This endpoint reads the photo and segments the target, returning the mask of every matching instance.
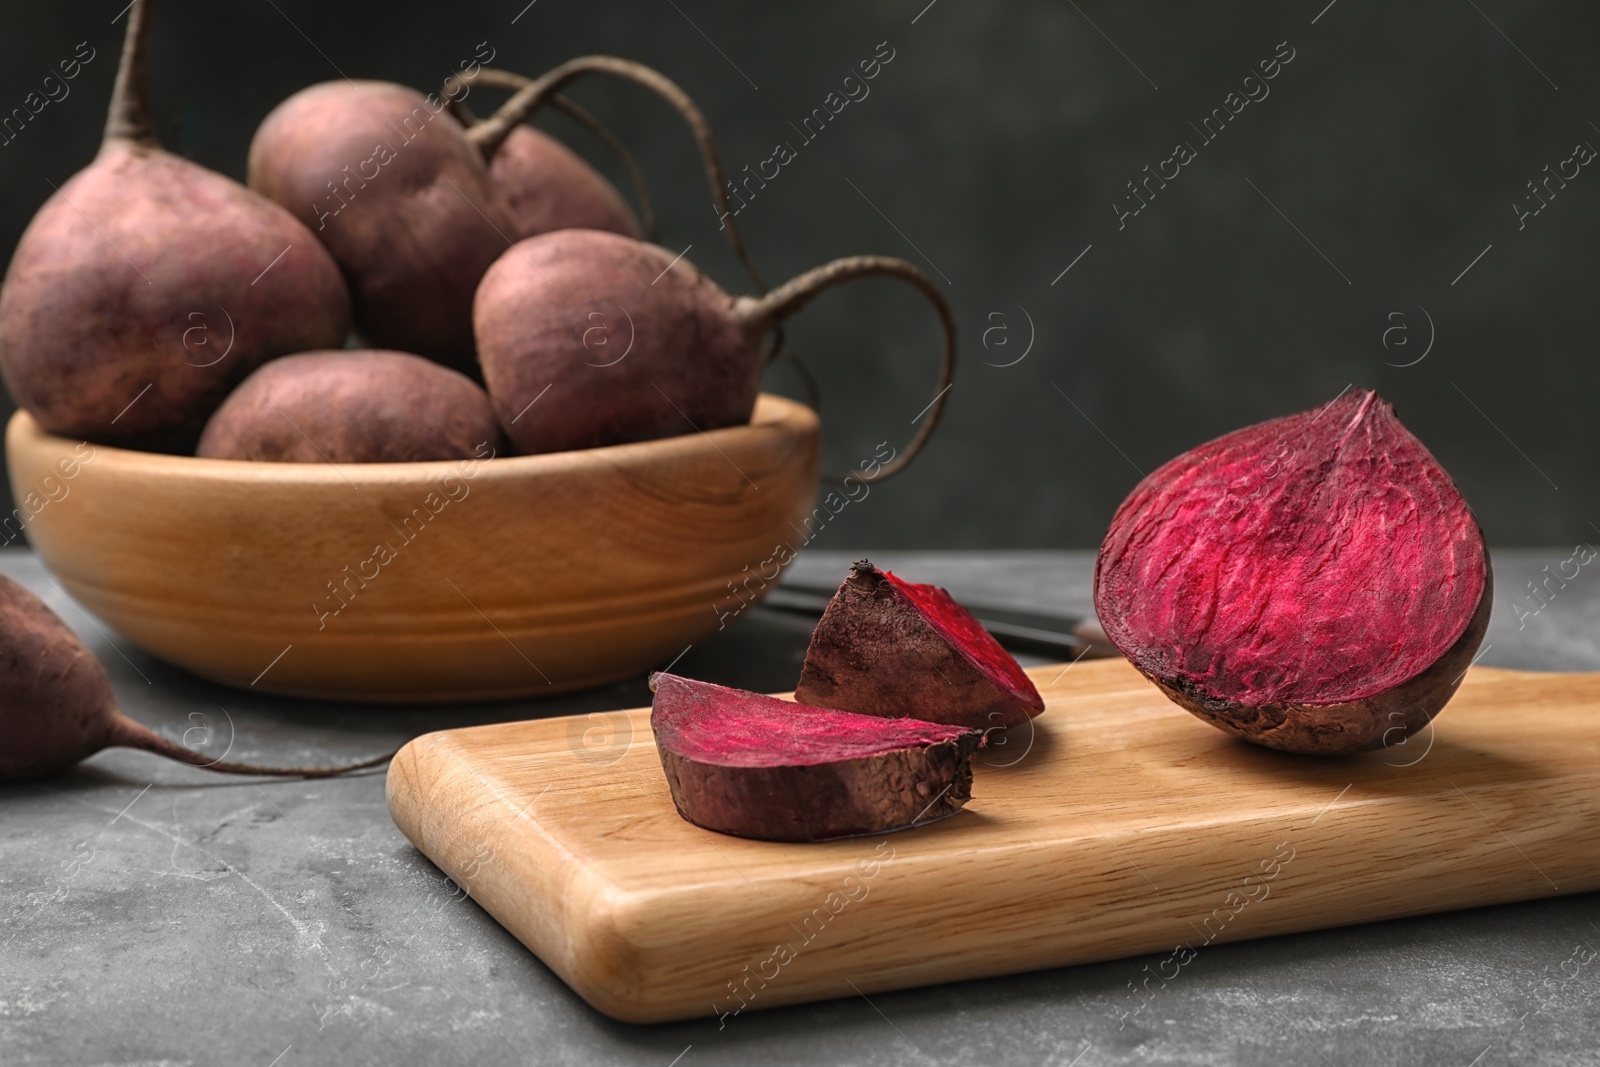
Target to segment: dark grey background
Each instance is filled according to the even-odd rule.
[[[962,364],[944,428],[919,464],[832,523],[819,542],[839,546],[1092,546],[1139,472],[1225,430],[1323,402],[1351,383],[1378,388],[1452,472],[1495,543],[1568,543],[1596,532],[1593,400],[1600,392],[1593,347],[1600,178],[1586,170],[1520,232],[1511,204],[1583,139],[1600,146],[1593,51],[1600,34],[1600,8],[1579,3],[1460,0],[1394,6],[1361,0],[1186,5],[1122,2],[976,4],[957,0],[779,5],[690,0],[605,5],[558,0],[496,2],[337,4],[304,0],[162,1],[155,29],[155,111],[168,147],[241,178],[251,131],[273,104],[302,85],[347,74],[432,88],[487,39],[499,65],[534,74],[580,52],[614,52],[655,65],[693,93],[710,118],[731,171],[755,164],[884,40],[896,51],[863,101],[849,105],[739,217],[763,268],[776,280],[842,254],[903,254],[943,282],[960,321]],[[905,441],[930,396],[935,339],[925,307],[890,283],[874,281],[821,300],[793,324],[792,341],[822,381],[831,465],[841,468],[870,455],[877,440]],[[100,50],[64,102],[50,105],[0,156],[0,247],[9,249],[48,192],[92,157],[115,63],[123,0],[10,5],[0,46],[0,112],[10,112],[81,39]],[[723,249],[687,133],[669,111],[637,89],[587,81],[573,90],[634,147],[652,180],[666,242],[736,289],[742,276]],[[1296,57],[1226,131],[1120,233],[1112,204],[1197,123],[1285,40]],[[586,137],[552,118],[549,125],[599,161]],[[793,392],[792,372],[777,368],[771,385]]]

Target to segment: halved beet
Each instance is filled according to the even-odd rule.
[[[1453,694],[1485,633],[1493,593],[1483,533],[1448,474],[1373,391],[1359,389],[1311,411],[1252,426],[1209,442],[1165,464],[1140,482],[1115,515],[1096,564],[1095,604],[1106,633],[1130,661],[1176,702],[1215,726],[1269,747],[1305,753],[1348,753],[1394,744],[1429,722]]]
[[[1045,703],[1024,671],[974,617],[937,586],[907,582],[864,561],[857,562],[829,604],[813,634],[795,696],[800,703],[876,716],[914,716],[931,721],[981,729],[1014,725],[1042,713]]]
[[[743,837],[780,841],[811,841],[896,830],[931,822],[956,813],[970,798],[973,756],[983,743],[979,731],[906,718],[892,719],[814,708],[771,697],[658,672],[649,680],[655,695],[650,722],[676,808],[685,819],[707,829]]]

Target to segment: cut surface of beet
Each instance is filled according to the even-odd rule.
[[[857,562],[828,606],[813,635],[795,697],[802,703],[871,715],[907,716],[979,729],[1014,725],[1042,712],[1045,704],[1027,674],[971,614],[937,586],[907,582],[864,561]]]
[[[944,588],[932,585],[907,582],[887,570],[884,575],[897,592],[904,596],[929,624],[956,648],[964,651],[973,664],[998,686],[1022,703],[1042,710],[1043,704],[1036,688],[1018,663],[969,611],[956,602]]]
[[[650,679],[655,694],[650,721],[676,808],[691,823],[724,833],[769,840],[806,841],[888,831],[926,823],[956,813],[970,797],[972,757],[983,741],[979,732],[952,725],[908,719],[889,719],[819,708],[663,673]]]
[[[910,746],[944,742],[969,732],[965,728],[906,718],[891,719],[809,707],[794,702],[698,682],[666,703],[654,727],[669,734],[673,750],[687,757],[731,766],[754,767],[815,765],[884,754]]]
[[[1227,434],[1172,460],[1142,480],[1114,516],[1097,562],[1095,604],[1107,635],[1137,668],[1202,717],[1261,742],[1302,751],[1350,751],[1390,743],[1429,720],[1450,696],[1481,639],[1491,598],[1488,557],[1481,531],[1457,488],[1430,452],[1399,422],[1390,406],[1370,390],[1352,390],[1322,407]],[[1317,728],[1318,707],[1331,709]]]

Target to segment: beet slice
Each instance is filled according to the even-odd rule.
[[[650,723],[676,808],[685,819],[704,828],[743,837],[779,841],[813,841],[909,828],[953,815],[971,798],[972,757],[983,744],[979,731],[907,718],[892,719],[814,708],[759,694],[657,672],[649,681],[655,693]]]
[[[1096,568],[1095,604],[1111,641],[1174,701],[1220,728],[1269,747],[1304,753],[1349,753],[1394,744],[1429,722],[1452,696],[1486,631],[1493,592],[1483,533],[1453,482],[1432,455],[1397,419],[1390,405],[1369,390],[1356,390],[1317,409],[1252,426],[1211,441],[1165,464],[1140,482],[1112,519]]]
[[[864,561],[857,562],[829,604],[813,635],[794,698],[809,705],[878,716],[912,716],[936,722],[981,729],[1016,725],[1044,711],[1044,701],[1020,666],[971,614],[937,586],[907,582]]]

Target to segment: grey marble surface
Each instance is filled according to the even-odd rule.
[[[1583,895],[1207,948],[1135,1023],[1118,1028],[1135,982],[1150,957],[751,1013],[719,1025],[713,1020],[645,1027],[614,1023],[591,1010],[410,846],[387,818],[381,773],[318,782],[227,780],[132,752],[106,752],[60,780],[0,787],[0,1062],[10,1064],[563,1064],[697,1067],[702,1064],[1314,1064],[1591,1064],[1599,1062],[1600,895]],[[0,570],[40,593],[101,656],[130,714],[176,737],[198,727],[233,736],[233,757],[281,762],[349,760],[381,751],[425,730],[490,721],[625,707],[647,702],[641,682],[538,703],[416,708],[342,706],[241,693],[192,678],[102,631],[57,589],[28,553],[0,553]],[[1497,602],[1483,663],[1539,669],[1600,670],[1600,577],[1590,564],[1539,602],[1524,584],[1560,569],[1571,548],[1496,552]],[[1091,553],[886,553],[873,561],[946,586],[967,601],[1062,611],[1087,610]],[[806,619],[762,609],[683,657],[680,672],[763,690],[792,686],[810,626]],[[796,563],[790,581],[834,584],[853,553],[811,553]]]

